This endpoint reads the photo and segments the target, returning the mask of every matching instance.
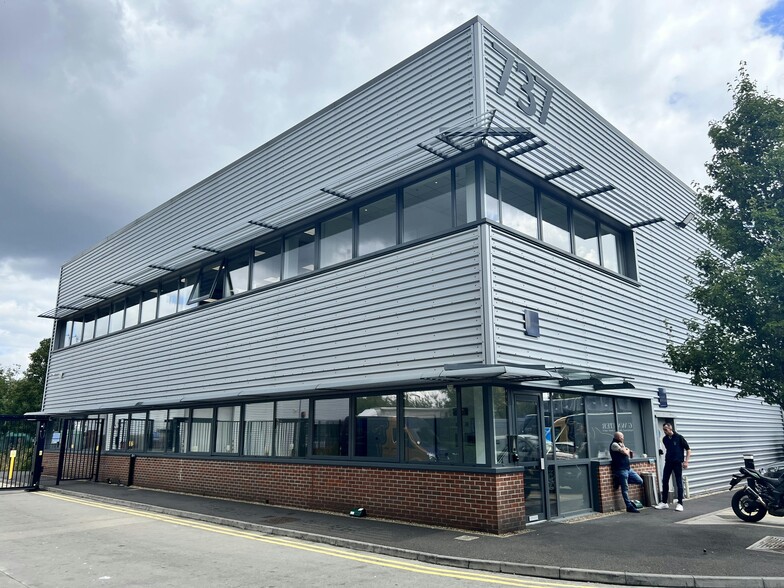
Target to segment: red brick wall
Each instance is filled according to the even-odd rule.
[[[599,465],[598,470],[598,475],[593,482],[598,485],[599,504],[595,505],[595,510],[602,512],[610,512],[620,510],[625,510],[626,506],[623,500],[620,489],[613,489],[611,466],[607,465]],[[632,469],[642,476],[645,472],[654,474],[654,480],[657,480],[657,472],[655,463],[641,462],[632,464]],[[633,500],[639,500],[644,503],[644,490],[642,486],[633,485],[629,485],[629,497]],[[656,481],[657,495],[658,497],[658,481]]]
[[[138,456],[135,462],[134,486],[153,488],[285,506],[290,506],[348,513],[352,508],[364,507],[371,516],[495,533],[503,533],[523,529],[524,524],[523,472],[496,474],[336,466],[315,464],[295,464],[185,459]],[[108,478],[127,484],[129,456],[102,455],[99,480],[104,483]]]

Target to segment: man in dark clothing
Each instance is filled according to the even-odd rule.
[[[669,508],[668,500],[669,494],[669,483],[671,475],[674,474],[678,498],[675,511],[683,511],[683,487],[682,470],[688,468],[688,461],[691,455],[691,451],[688,443],[684,437],[674,431],[672,423],[666,422],[663,426],[664,435],[662,442],[665,448],[665,464],[663,473],[661,502],[654,507],[660,510]]]
[[[627,512],[634,513],[640,512],[629,498],[628,491],[628,483],[642,485],[643,481],[639,475],[630,467],[630,458],[633,457],[633,451],[624,446],[624,435],[620,432],[616,432],[613,437],[613,441],[610,446],[610,454],[612,462],[611,467],[614,478],[616,479],[621,488],[622,496],[626,505]]]

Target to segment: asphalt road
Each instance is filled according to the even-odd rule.
[[[252,586],[427,586],[433,588],[471,585],[545,587],[572,587],[601,585],[503,575],[430,565],[248,531],[46,492],[28,493],[15,491],[0,493],[0,588],[38,587],[133,586],[245,587]]]

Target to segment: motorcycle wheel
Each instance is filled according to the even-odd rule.
[[[745,489],[737,492],[733,495],[731,503],[733,510],[737,517],[746,522],[759,522],[767,513],[767,509],[758,503],[755,499],[748,495]]]

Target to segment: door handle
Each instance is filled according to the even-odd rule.
[[[545,471],[545,462],[544,458],[540,458],[540,466],[541,470]]]

